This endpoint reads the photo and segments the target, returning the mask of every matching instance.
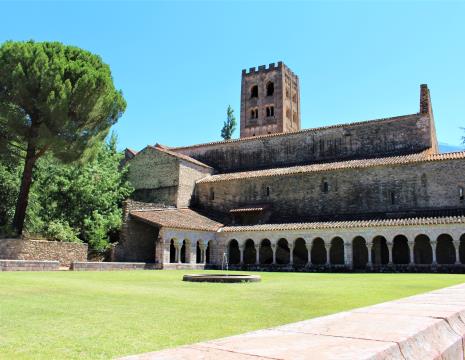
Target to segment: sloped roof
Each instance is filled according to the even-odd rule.
[[[221,174],[209,176],[199,180],[198,183],[211,183],[215,182],[237,180],[251,178],[290,175],[302,173],[321,172],[344,169],[363,168],[398,164],[400,165],[412,163],[461,159],[465,159],[465,151],[459,152],[439,154],[432,154],[430,149],[422,152],[408,155],[390,157],[367,159],[342,161],[289,167],[285,168],[278,168]]]
[[[149,146],[149,147],[157,150],[177,158],[194,164],[200,166],[211,169],[211,167],[189,156],[182,154],[174,152],[165,147],[158,145],[154,145],[156,146]]]
[[[337,229],[341,229],[367,227],[392,226],[405,226],[428,225],[432,225],[455,224],[459,223],[465,225],[465,216],[447,216],[443,217],[427,217],[413,218],[393,219],[371,220],[341,221],[318,222],[302,223],[263,224],[259,225],[243,226],[228,226],[224,227],[219,231],[224,232],[266,231],[295,230]]]
[[[130,215],[135,218],[142,221],[153,225],[166,227],[170,228],[190,230],[212,231],[216,231],[224,225],[219,223],[190,209],[164,209],[138,210],[130,212]]]
[[[327,126],[312,128],[304,129],[296,131],[282,133],[278,133],[268,134],[250,137],[245,137],[236,139],[221,141],[217,141],[187,146],[175,147],[171,147],[170,150],[177,151],[196,148],[201,147],[241,142],[254,141],[259,139],[291,136],[295,134],[304,133],[313,133],[318,132],[323,130],[327,130],[337,128],[341,128],[351,126],[364,126],[368,125],[372,123],[378,123],[382,122],[386,123],[406,120],[406,119],[415,117],[420,118],[421,115],[417,113],[411,114],[392,117],[375,119],[355,122],[331,125]]]

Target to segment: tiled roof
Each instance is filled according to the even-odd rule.
[[[439,154],[431,154],[431,150],[427,150],[423,152],[408,155],[380,158],[354,160],[298,166],[283,168],[279,168],[232,173],[221,174],[208,176],[198,181],[198,183],[209,183],[260,177],[265,177],[297,174],[301,173],[318,172],[322,172],[343,169],[362,168],[389,165],[414,163],[446,160],[465,159],[465,151],[459,152]]]
[[[266,231],[295,230],[337,229],[341,229],[367,227],[392,226],[440,225],[445,224],[465,224],[465,216],[448,216],[446,217],[433,217],[415,218],[393,219],[371,220],[343,221],[316,222],[306,223],[269,224],[254,225],[248,226],[228,226],[224,227],[219,231],[224,232]]]
[[[223,225],[190,209],[154,209],[150,210],[131,211],[130,215],[135,218],[147,223],[170,228],[190,230],[216,231],[223,226]]]
[[[314,128],[305,129],[297,131],[282,133],[277,133],[261,135],[258,136],[241,138],[223,141],[218,141],[205,143],[179,147],[173,147],[169,149],[175,151],[181,150],[190,149],[207,146],[225,144],[248,141],[254,141],[258,139],[277,137],[291,136],[295,134],[304,133],[312,133],[320,131],[329,129],[345,127],[350,126],[364,126],[368,125],[372,123],[385,122],[390,122],[401,121],[413,117],[420,117],[420,114],[416,113],[417,114],[411,114],[393,117],[376,119],[356,122],[332,125]]]
[[[208,168],[212,168],[211,167],[189,156],[171,151],[165,147],[163,146],[158,145],[154,146],[150,146],[150,147],[155,149],[172,156],[180,159],[186,161],[190,162],[196,165]]]

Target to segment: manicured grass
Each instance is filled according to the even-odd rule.
[[[278,325],[390,300],[460,283],[465,281],[465,275],[427,274],[316,274],[294,273],[261,273],[263,282],[246,284],[220,284],[188,283],[180,281],[185,271],[134,271],[130,272],[0,272],[0,359],[91,359],[108,358],[156,350]]]

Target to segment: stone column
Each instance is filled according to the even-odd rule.
[[[305,245],[307,249],[308,255],[308,257],[307,266],[310,267],[312,266],[311,256],[311,252],[313,243],[311,242],[309,243],[305,242]]]
[[[245,244],[239,244],[240,258],[240,265],[243,265],[244,263],[244,256]]]
[[[344,242],[344,262],[346,267],[352,270],[353,262],[352,246],[351,242]]]
[[[432,250],[432,266],[436,266],[437,264],[436,254],[436,250],[437,242],[435,241],[430,241],[431,246]]]
[[[367,242],[366,244],[368,251],[368,258],[367,267],[372,267],[373,263],[372,262],[372,254],[373,242]]]
[[[409,254],[410,260],[409,265],[415,265],[414,258],[414,241],[408,240],[409,251],[410,255]]]
[[[180,243],[176,243],[174,244],[175,248],[175,261],[176,263],[180,263],[181,262],[181,258],[180,254],[181,248],[179,244]]]
[[[256,246],[255,244],[256,254],[256,265],[259,265],[260,263],[260,246],[258,243]]]
[[[199,243],[200,253],[200,262],[201,264],[205,264],[205,254],[206,248],[204,243]]]
[[[455,263],[457,265],[461,264],[460,257],[460,250],[459,252],[460,246],[460,240],[453,240],[453,244],[455,249],[455,254],[456,258]]]
[[[271,247],[273,254],[273,260],[272,264],[275,265],[276,263],[276,254],[277,244],[273,244],[272,242]]]
[[[324,246],[325,244],[326,254],[326,266],[330,266],[330,252],[331,244],[325,243]]]
[[[393,265],[393,251],[392,253],[393,247],[393,242],[387,242],[386,245],[387,243],[388,252],[389,256],[388,265],[391,266]]]
[[[292,266],[293,266],[293,256],[294,244],[292,243],[290,244],[289,245],[290,254],[289,261],[289,265]]]

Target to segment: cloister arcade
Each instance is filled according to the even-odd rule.
[[[379,235],[369,237],[360,235],[347,238],[336,236],[328,238],[316,237],[280,237],[274,240],[265,237],[260,239],[250,238],[241,241],[234,238],[228,240],[225,244],[228,261],[230,265],[283,265],[299,267],[350,267],[354,269],[361,269],[386,266],[432,266],[465,264],[465,233],[454,238],[451,234],[443,233],[434,237],[421,233],[414,236],[398,235],[387,237]]]
[[[200,240],[192,241],[188,239],[179,240],[173,237],[169,242],[169,248],[167,252],[168,256],[168,259],[165,259],[165,262],[182,264],[186,263],[195,264],[207,264],[211,263],[212,241],[210,240]]]

